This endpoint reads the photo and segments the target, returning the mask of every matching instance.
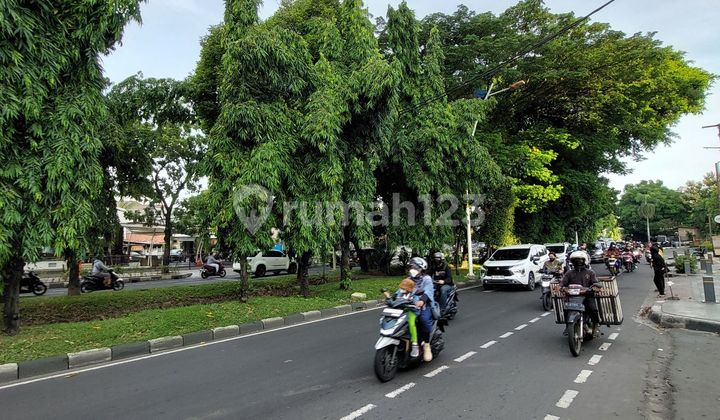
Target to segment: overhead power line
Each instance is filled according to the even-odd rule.
[[[416,105],[408,107],[400,111],[399,114],[414,112],[420,108],[430,103],[447,97],[449,93],[452,93],[468,87],[480,80],[488,78],[507,66],[516,62],[529,53],[538,49],[576,27],[615,1],[616,0],[610,0],[605,3],[586,15],[566,25],[557,31],[541,39],[516,53],[511,57],[493,66],[479,74],[451,88],[447,89],[445,93],[425,99]]]

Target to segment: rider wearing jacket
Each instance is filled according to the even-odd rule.
[[[576,284],[589,288],[597,288],[599,284],[593,271],[586,268],[590,261],[586,261],[586,254],[577,251],[570,255],[570,262],[573,269],[566,272],[561,281],[561,287],[565,288],[572,284]],[[585,295],[584,304],[588,311],[593,323],[593,336],[597,336],[599,331],[599,325],[600,321],[598,309],[592,291],[589,295]]]
[[[408,262],[410,267],[409,272],[410,279],[416,284],[413,293],[419,297],[415,304],[420,310],[418,315],[418,319],[420,326],[420,340],[424,343],[422,344],[423,354],[423,360],[429,363],[432,359],[432,354],[430,344],[430,338],[433,322],[432,310],[430,306],[434,304],[434,287],[432,279],[426,272],[428,269],[428,264],[423,258],[415,257]]]
[[[445,260],[443,253],[439,252],[433,253],[433,262],[432,273],[433,281],[440,286],[440,296],[439,305],[442,313],[444,311],[447,305],[447,298],[450,292],[453,290],[454,284],[452,277],[452,272]]]
[[[98,279],[102,279],[104,283],[105,287],[110,287],[112,282],[112,274],[110,273],[112,269],[104,265],[103,261],[96,257],[93,262],[92,270],[90,275]]]

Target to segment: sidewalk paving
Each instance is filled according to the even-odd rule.
[[[703,283],[703,273],[696,274],[676,274],[666,280],[666,299],[658,301],[650,308],[649,319],[662,327],[671,328],[683,328],[716,333],[720,333],[720,303],[705,302]],[[716,300],[720,297],[720,275],[713,275]],[[719,267],[716,263],[713,268]]]

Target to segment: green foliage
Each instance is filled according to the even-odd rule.
[[[647,233],[645,217],[641,216],[640,209],[646,202],[655,206],[654,217],[650,218],[650,231],[652,236],[659,234],[674,235],[678,227],[683,225],[688,213],[688,209],[682,198],[681,193],[665,187],[661,181],[642,181],[638,184],[627,185],[619,202],[618,209],[619,224],[623,229],[625,235],[638,239],[646,239]]]
[[[701,231],[709,235],[708,226],[709,221],[720,213],[720,201],[718,200],[717,183],[714,175],[712,172],[705,175],[701,181],[688,181],[686,185],[680,189],[681,197],[684,206],[690,210],[685,223],[689,226],[697,228]]]
[[[606,172],[625,173],[622,157],[636,157],[672,140],[671,128],[683,114],[700,112],[713,75],[688,63],[681,52],[663,45],[650,34],[625,35],[603,23],[585,22],[494,75],[495,86],[505,86],[519,79],[530,80],[522,90],[501,97],[488,117],[487,131],[500,134],[488,149],[505,174],[514,178],[514,188],[520,200],[516,217],[516,233],[525,241],[545,240],[549,237],[568,239],[571,231],[578,230],[590,235],[596,220],[611,212],[614,192],[596,174]],[[433,27],[439,28],[446,59],[443,72],[452,97],[469,97],[476,88],[489,86],[489,81],[482,80],[475,84],[461,84],[577,18],[571,14],[553,14],[538,0],[524,0],[497,16],[490,13],[478,14],[461,5],[453,15],[433,14],[422,20],[422,34],[429,34]],[[525,165],[528,150],[535,148],[545,155],[530,172]],[[388,46],[387,25],[380,34],[381,44]],[[580,179],[587,185],[579,188],[575,179]]]
[[[4,108],[0,115],[0,259],[1,266],[11,257],[34,261],[44,246],[52,246],[59,256],[65,249],[84,250],[89,246],[85,234],[95,218],[93,204],[103,186],[103,175],[99,157],[102,151],[100,132],[107,111],[101,92],[104,86],[99,56],[108,53],[120,39],[125,25],[129,20],[139,20],[139,0],[53,2],[44,0],[29,5],[19,0],[3,1],[3,11],[0,23],[0,94]]]
[[[698,260],[695,256],[679,255],[674,259],[674,265],[675,269],[678,274],[685,274],[685,261],[689,262],[690,270],[690,274],[696,274],[698,266]]]

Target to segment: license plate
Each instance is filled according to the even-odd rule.
[[[403,313],[403,309],[385,308],[383,311],[383,315],[398,318],[396,317],[400,317]]]
[[[580,303],[573,302],[569,302],[564,304],[564,308],[567,310],[584,311],[585,309],[584,304]]]

